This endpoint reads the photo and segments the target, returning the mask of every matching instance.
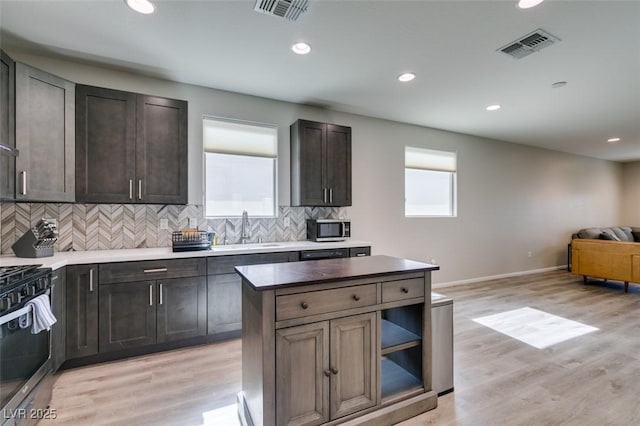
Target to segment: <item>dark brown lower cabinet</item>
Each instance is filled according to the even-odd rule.
[[[65,317],[66,305],[65,301],[66,297],[65,291],[66,289],[66,268],[63,267],[54,271],[52,275],[51,300],[51,305],[52,311],[57,320],[51,330],[51,356],[53,372],[57,371],[66,359],[66,315]]]
[[[66,284],[66,358],[69,359],[96,354],[98,350],[98,294],[97,265],[75,265],[67,267]]]
[[[189,277],[148,281],[106,284],[100,286],[100,346],[100,352],[113,351],[206,335],[206,277]]]
[[[276,408],[277,424],[298,424],[302,425],[321,424],[376,405],[377,401],[377,372],[376,313],[368,313],[348,317],[276,330],[276,391],[278,395]]]
[[[236,274],[209,275],[207,285],[207,293],[208,304],[211,308],[209,312],[207,323],[208,334],[214,334],[232,331],[241,330],[242,326],[242,312],[241,299],[242,295],[241,286],[241,278]]]

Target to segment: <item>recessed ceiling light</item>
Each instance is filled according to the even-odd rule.
[[[132,9],[137,12],[144,14],[149,14],[154,13],[155,7],[150,1],[146,0],[124,0],[127,5]]]
[[[308,54],[311,50],[311,46],[305,42],[296,42],[291,48],[292,51],[297,54],[301,55]]]
[[[398,76],[398,80],[401,82],[408,82],[413,80],[417,76],[413,73],[409,72],[405,73],[404,73]]]
[[[518,7],[522,9],[526,9],[534,7],[543,2],[543,0],[519,0],[518,5]]]
[[[500,109],[501,107],[502,106],[498,104],[494,104],[486,107],[486,110],[489,111],[496,111]]]
[[[556,82],[551,85],[553,89],[554,88],[559,88],[563,87],[568,84],[567,83],[566,81],[560,81]]]
[[[609,138],[607,141],[607,142],[612,143],[618,142],[622,139],[617,137],[615,138]]]

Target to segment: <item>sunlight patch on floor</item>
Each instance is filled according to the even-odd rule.
[[[221,426],[240,426],[237,411],[237,404],[233,404],[226,406],[222,407],[202,413],[203,419],[203,424],[200,426],[214,426],[212,425]]]
[[[473,321],[534,347],[542,349],[567,340],[599,330],[593,327],[528,307],[473,319]]]

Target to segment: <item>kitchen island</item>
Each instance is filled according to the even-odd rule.
[[[391,425],[437,407],[437,394],[432,390],[431,331],[431,272],[439,266],[386,256],[360,257],[303,262],[239,266],[235,268],[242,278],[242,391],[238,395],[238,410],[242,423],[248,425],[283,425],[356,424]]]

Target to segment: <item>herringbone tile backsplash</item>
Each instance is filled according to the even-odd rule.
[[[59,234],[55,251],[167,247],[171,246],[171,232],[190,227],[190,219],[195,219],[198,229],[217,232],[219,243],[238,243],[240,239],[241,219],[205,219],[203,206],[199,205],[176,206],[172,205],[85,204],[39,203],[22,203],[2,202],[0,206],[0,254],[12,254],[11,245],[42,218],[57,219]],[[280,206],[277,218],[250,218],[252,242],[297,241],[306,239],[306,218],[347,218],[347,208],[303,207]],[[165,219],[168,229],[160,229]]]

